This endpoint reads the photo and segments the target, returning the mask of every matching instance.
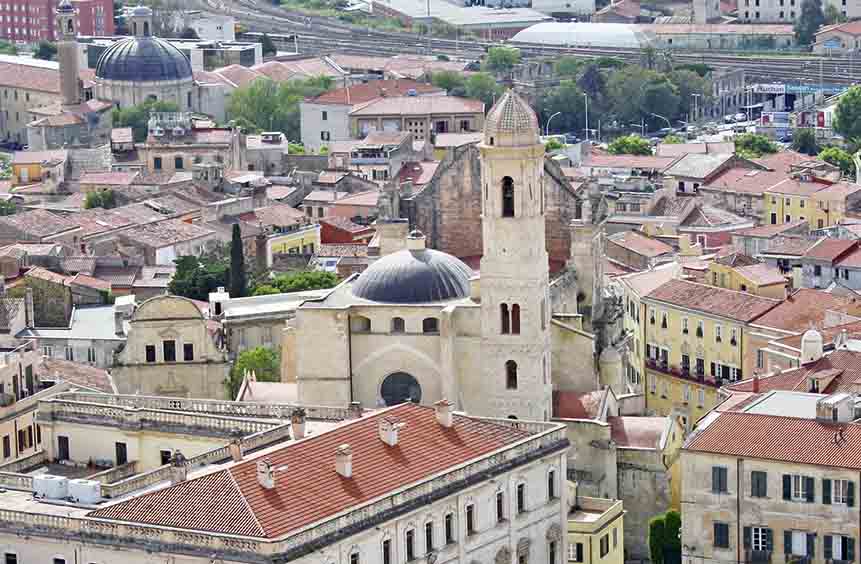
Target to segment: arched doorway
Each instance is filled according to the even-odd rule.
[[[381,388],[381,394],[387,406],[393,406],[408,401],[419,403],[421,399],[422,391],[420,386],[416,379],[409,374],[402,372],[396,372],[386,377],[383,382]]]

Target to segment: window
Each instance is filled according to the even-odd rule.
[[[697,324],[696,335],[698,338],[702,338],[704,334],[704,325],[703,321],[698,321]]]
[[[146,345],[145,350],[146,362],[151,363],[156,362],[156,349],[154,345]]]
[[[762,471],[751,471],[751,497],[767,497],[767,473]]]
[[[501,522],[505,520],[504,503],[504,492],[500,491],[496,493],[496,514],[497,522]]]
[[[382,564],[391,564],[391,540],[387,539],[382,542]]]
[[[426,553],[431,553],[434,547],[433,536],[433,522],[429,522],[425,524],[425,543]]]
[[[322,111],[322,113],[321,117],[322,121],[327,121],[328,119],[328,115],[327,111]]]
[[[550,470],[548,473],[548,482],[547,486],[548,492],[548,500],[552,500],[556,498],[555,485],[555,470]]]
[[[745,527],[746,531],[750,533],[745,535],[746,544],[750,546],[755,551],[771,551],[773,546],[772,539],[772,533],[771,529],[760,527]]]
[[[511,334],[520,334],[520,306],[517,304],[513,304],[511,307]]]
[[[403,318],[397,317],[393,317],[391,324],[391,333],[405,333],[405,322]]]
[[[17,555],[14,553],[5,553],[4,558],[4,564],[17,564],[18,562]]]
[[[704,359],[702,358],[697,358],[696,361],[696,375],[699,376],[703,376],[704,374]]]
[[[415,549],[414,544],[415,530],[408,530],[406,533],[406,559],[408,562],[415,559]]]
[[[350,564],[360,564],[360,556],[358,552],[354,552],[350,554]]]
[[[95,363],[96,361],[96,352],[94,347],[89,347],[87,350],[87,361],[90,363]]]
[[[504,303],[500,304],[501,326],[501,334],[510,334],[510,319],[508,305]]]
[[[727,468],[724,467],[712,466],[712,493],[728,493],[727,484]]]
[[[476,533],[474,507],[473,503],[466,506],[466,524],[467,534],[471,535]]]
[[[649,319],[650,325],[654,325],[656,321],[656,311],[652,308],[650,308],[649,315],[650,315]]]
[[[686,384],[684,384],[683,389],[683,401],[687,404],[690,400],[690,385]]]
[[[821,266],[819,265],[814,265],[814,276],[821,276]]]
[[[518,484],[516,489],[517,505],[517,513],[520,514],[526,512],[525,489],[525,484]]]
[[[814,482],[813,478],[799,475],[783,475],[783,499],[787,500],[813,502],[814,498]]]
[[[601,558],[605,557],[609,552],[609,536],[610,535],[606,534],[600,538],[600,544],[600,550],[599,548]]]
[[[176,156],[174,160],[174,168],[177,170],[181,170],[184,168],[184,164],[183,157],[179,156]]]
[[[667,312],[662,312],[661,315],[661,328],[663,329],[667,329],[668,325],[668,319]]]
[[[69,346],[65,346],[65,357],[67,361],[74,361],[74,354],[73,347]]]
[[[194,347],[193,343],[183,343],[183,353],[184,361],[194,361]]]
[[[569,543],[568,552],[568,561],[579,562],[577,563],[583,562],[583,543]]]
[[[164,340],[163,343],[163,358],[164,362],[176,362],[176,344],[174,340]]]
[[[784,553],[788,556],[795,556],[808,557],[812,558],[815,553],[815,535],[800,531],[796,531],[784,530]]]
[[[650,380],[650,393],[655,394],[656,392],[656,380],[653,376]]]
[[[330,141],[330,136],[331,136],[329,131],[321,131],[320,133],[320,137],[322,141]],[[375,173],[378,171],[374,170],[373,172]]]
[[[509,360],[505,362],[506,380],[506,389],[511,390],[517,390],[517,364],[514,360]]]
[[[60,557],[56,557],[54,558],[53,559],[53,564],[66,564],[66,560],[64,558]]]
[[[688,323],[689,321],[687,317],[683,317],[685,318],[682,318],[682,333],[684,334],[688,334],[689,332],[688,327]]]
[[[854,562],[855,558],[855,539],[847,536],[839,535],[824,535],[824,556],[827,562],[830,560],[848,562]]]
[[[855,487],[854,481],[838,479],[838,480],[822,479],[823,491],[823,504],[844,504],[850,507],[854,507],[854,493]]]
[[[3,438],[3,459],[11,457],[11,441],[9,435],[5,435]]]
[[[731,346],[736,346],[737,344],[737,329],[733,327],[732,329],[731,327],[731,337],[730,342]]]
[[[511,177],[507,176],[502,179],[502,217],[515,217],[515,202],[513,180]]]
[[[726,523],[715,522],[713,526],[714,535],[713,544],[715,548],[729,548],[729,525]]]
[[[159,451],[160,457],[160,461],[162,466],[170,463],[172,458],[172,451],[167,449],[163,449]]]
[[[425,318],[422,323],[423,333],[439,333],[438,319],[433,317],[429,318]]]
[[[614,527],[612,531],[613,543],[613,549],[617,548],[618,544],[618,528]]]
[[[722,326],[716,323],[715,328],[715,342],[718,343],[722,342]]]
[[[444,522],[445,534],[445,544],[451,544],[455,542],[454,534],[454,530],[453,513],[445,514]]]
[[[162,170],[162,158],[160,157],[154,157],[153,162],[153,168],[156,170]]]
[[[764,353],[760,348],[756,353],[756,367],[759,368],[763,368],[764,366]]]
[[[705,402],[705,393],[704,391],[701,387],[697,392],[697,403],[698,407],[703,407]]]
[[[551,564],[555,564],[557,559],[556,556],[557,549],[557,545],[556,541],[550,541],[548,545],[548,562]]]
[[[53,357],[53,346],[47,345],[42,347],[42,352],[43,356],[52,357]]]

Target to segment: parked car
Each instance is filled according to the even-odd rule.
[[[723,119],[725,124],[729,124],[734,123],[735,119],[735,117],[731,114],[727,114],[729,115],[725,115]]]
[[[733,117],[735,122],[740,122],[747,121],[747,117],[745,113],[744,113],[738,112],[740,113],[736,113]]]

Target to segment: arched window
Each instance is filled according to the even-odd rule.
[[[138,35],[137,26],[137,22],[133,22],[132,27],[133,35],[136,36]]]
[[[509,360],[505,363],[506,377],[506,388],[510,390],[516,390],[518,382],[517,381],[517,364],[514,360]]]
[[[515,217],[515,205],[513,180],[511,177],[507,176],[502,178],[502,217]]]
[[[439,328],[438,319],[434,317],[430,317],[424,319],[422,323],[423,333],[439,333]]]
[[[149,22],[144,22],[143,25],[143,35],[146,37],[150,36],[150,27]]]
[[[520,334],[520,308],[518,304],[513,304],[511,308],[511,334]]]
[[[371,320],[363,316],[355,316],[351,318],[351,331],[356,332],[371,332]]]
[[[500,304],[501,326],[501,334],[510,334],[510,319],[508,305],[504,303]]]
[[[405,322],[403,318],[397,317],[393,317],[391,324],[391,333],[405,333]]]
[[[73,21],[69,19],[67,29],[68,29],[68,33],[74,33],[74,28]]]

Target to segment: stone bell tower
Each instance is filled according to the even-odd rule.
[[[481,144],[483,254],[480,266],[480,282],[482,317],[481,355],[483,386],[486,391],[485,397],[473,400],[466,408],[482,414],[523,419],[546,420],[551,416],[552,391],[550,363],[551,359],[548,257],[545,240],[544,147],[539,138],[540,131],[536,114],[524,100],[509,89],[494,106],[486,117],[483,140]]]
[[[57,54],[60,72],[60,82],[63,106],[73,106],[80,103],[80,87],[77,36],[76,10],[69,0],[62,0],[56,9],[55,16],[58,33]]]

